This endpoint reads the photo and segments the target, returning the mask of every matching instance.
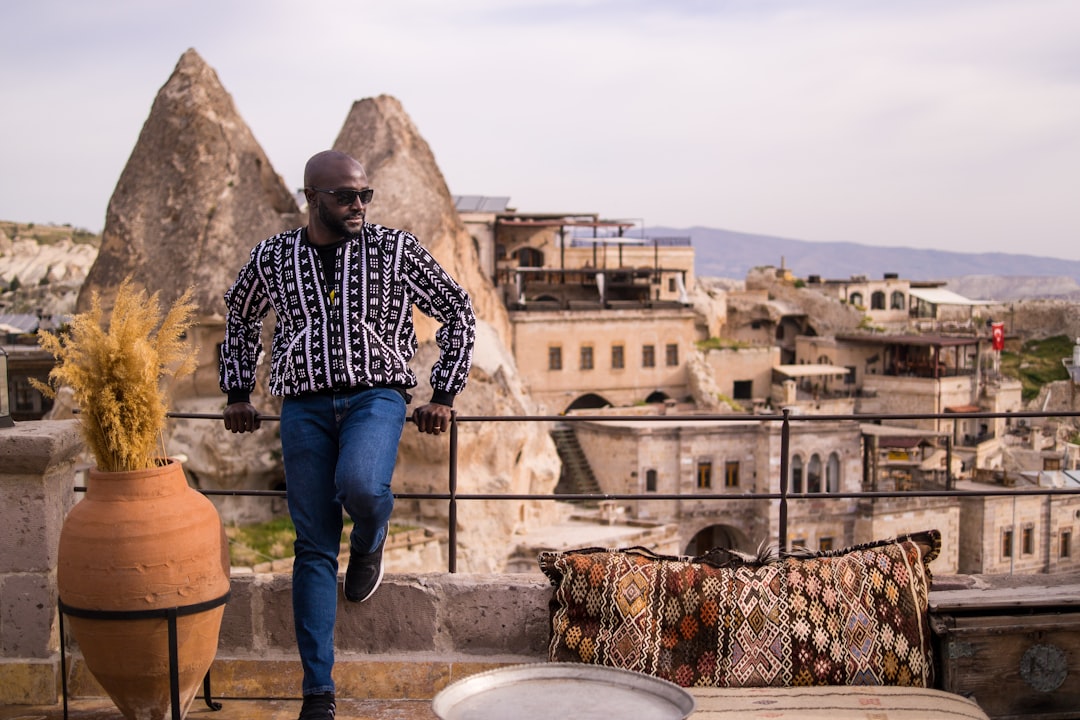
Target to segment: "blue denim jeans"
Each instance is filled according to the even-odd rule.
[[[394,504],[391,481],[405,418],[405,400],[396,390],[377,388],[354,392],[288,397],[283,401],[280,426],[288,504],[297,535],[293,571],[292,597],[296,638],[304,672],[303,695],[333,691],[334,631],[338,598],[338,557],[343,526],[343,509],[354,522],[350,543],[359,552],[372,552],[383,538]]]

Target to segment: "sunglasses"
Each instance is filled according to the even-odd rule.
[[[334,196],[337,205],[342,206],[350,206],[359,198],[360,202],[365,205],[369,204],[372,200],[374,191],[373,188],[366,188],[358,191],[343,189],[334,190],[311,187],[309,189]]]

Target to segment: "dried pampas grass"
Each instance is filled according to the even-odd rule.
[[[139,470],[154,467],[164,454],[162,434],[166,419],[168,396],[162,385],[162,379],[183,377],[195,371],[197,349],[184,339],[195,309],[191,287],[175,301],[162,320],[158,292],[148,297],[145,289],[136,289],[128,277],[119,286],[111,316],[106,324],[98,293],[93,293],[90,311],[73,316],[67,336],[39,332],[39,344],[59,361],[49,374],[49,385],[35,381],[35,387],[52,398],[61,386],[71,387],[80,413],[79,422],[83,436],[101,471]]]

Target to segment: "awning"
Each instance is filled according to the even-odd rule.
[[[930,444],[934,438],[949,436],[950,432],[944,431],[938,431],[900,426],[871,423],[860,423],[860,432],[866,436],[873,436],[877,438],[879,448],[912,448],[922,444]]]
[[[774,371],[789,377],[795,378],[800,377],[808,377],[831,376],[838,377],[847,376],[849,372],[848,368],[827,364],[797,364],[793,365],[782,365],[774,366]]]
[[[923,436],[892,436],[884,435],[878,437],[878,447],[884,449],[911,449],[928,442]]]
[[[962,405],[958,406],[948,406],[944,408],[944,413],[976,413],[983,412],[983,409],[977,405]]]
[[[935,305],[959,305],[963,306],[976,305],[987,305],[991,302],[974,300],[970,299],[948,290],[941,288],[912,288],[908,290],[911,296]]]

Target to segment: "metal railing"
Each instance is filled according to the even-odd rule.
[[[479,500],[514,501],[693,501],[777,500],[779,508],[778,526],[780,548],[788,548],[788,505],[791,500],[849,499],[874,498],[1025,496],[1080,495],[1080,488],[1037,487],[1028,489],[1005,487],[990,487],[973,490],[963,490],[950,487],[938,490],[861,490],[857,492],[791,492],[789,486],[791,453],[790,444],[792,424],[849,421],[876,423],[883,421],[936,420],[953,424],[966,419],[1024,419],[1080,417],[1080,411],[985,413],[837,414],[793,414],[787,409],[777,414],[669,415],[620,414],[532,416],[465,416],[453,413],[449,431],[447,492],[394,492],[395,499],[447,501],[448,505],[448,572],[457,571],[458,503]],[[501,423],[524,422],[562,423],[607,422],[611,421],[678,423],[707,421],[721,423],[778,423],[780,427],[780,467],[779,488],[776,492],[726,493],[541,493],[463,493],[458,490],[459,426],[468,423]],[[252,496],[285,497],[285,490],[201,489],[202,494],[216,496]],[[167,417],[181,419],[223,420],[220,414],[171,412]],[[259,420],[274,422],[281,418],[276,415],[260,415]],[[951,460],[945,466],[951,468]]]

